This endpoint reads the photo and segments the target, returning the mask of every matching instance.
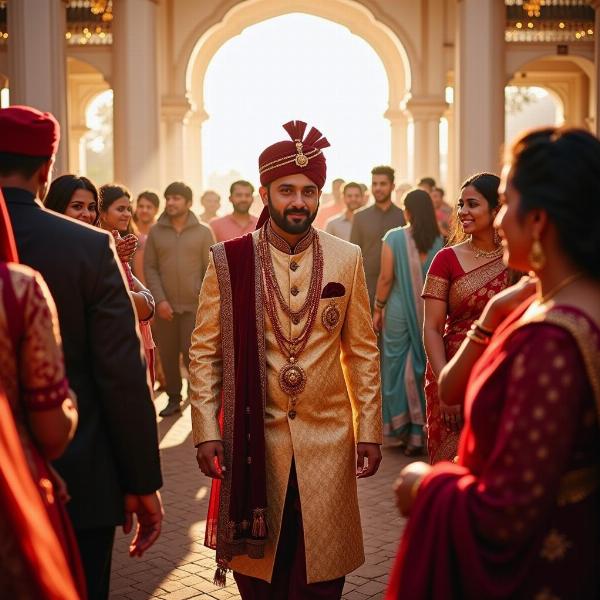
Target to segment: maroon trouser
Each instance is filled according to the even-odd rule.
[[[345,577],[329,581],[307,584],[304,536],[300,501],[294,463],[293,462],[288,486],[282,520],[282,524],[271,583],[259,579],[234,572],[234,577],[243,600],[340,600],[345,582]]]

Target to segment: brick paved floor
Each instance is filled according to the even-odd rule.
[[[128,558],[128,538],[118,531],[113,558],[110,600],[143,600],[160,598],[164,600],[234,600],[239,598],[232,576],[228,575],[228,585],[225,589],[217,588],[212,582],[214,571],[214,553],[203,546],[205,516],[211,482],[198,471],[191,439],[189,405],[180,417],[159,418],[164,485],[162,495],[166,513],[161,536],[153,548],[141,559]],[[381,599],[404,521],[397,515],[390,487],[399,471],[408,461],[398,449],[384,447],[382,466],[374,478],[359,481],[359,493],[366,557],[365,564],[347,577],[343,595],[346,600],[371,600]],[[156,399],[157,410],[164,406],[166,399],[164,395]]]

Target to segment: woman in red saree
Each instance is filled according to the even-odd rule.
[[[438,377],[443,367],[457,352],[472,324],[481,314],[489,299],[508,286],[508,270],[502,260],[502,249],[493,228],[493,221],[499,209],[498,188],[499,178],[494,174],[482,173],[470,177],[462,186],[458,206],[457,222],[450,246],[443,249],[436,255],[428,271],[422,295],[425,301],[424,342],[428,360],[425,377],[428,454],[432,464],[442,460],[451,460],[456,456],[462,416],[457,410],[452,411],[440,405],[437,386]]]
[[[415,462],[403,470],[395,490],[400,511],[411,516],[393,569],[386,598],[495,599],[499,598],[549,600],[561,598],[596,599],[600,594],[600,244],[600,141],[584,130],[547,128],[526,134],[513,146],[511,167],[506,169],[504,204],[497,219],[508,264],[518,270],[532,269],[537,278],[524,280],[493,298],[440,378],[440,395],[447,405],[464,405],[466,423],[460,440],[458,464],[443,462],[433,466]]]
[[[78,418],[65,376],[56,315],[51,297],[41,277],[29,268],[16,264],[18,258],[3,197],[0,192],[0,589],[3,597],[37,600],[74,600],[87,597],[77,546],[65,508],[63,485],[47,461],[59,457],[74,433]]]

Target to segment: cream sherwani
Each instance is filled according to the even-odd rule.
[[[382,443],[379,355],[373,328],[360,248],[319,230],[324,262],[323,286],[330,282],[341,283],[346,292],[340,297],[321,299],[314,328],[307,346],[297,361],[307,374],[306,387],[297,399],[295,418],[290,417],[290,397],[280,389],[278,375],[287,358],[279,350],[268,315],[263,315],[266,341],[267,397],[265,419],[268,542],[263,560],[235,556],[231,565],[236,572],[271,581],[292,458],[295,462],[301,503],[306,551],[307,578],[309,583],[336,579],[354,570],[364,562],[364,556],[355,473],[355,446],[357,442]],[[220,322],[220,293],[213,255],[201,289],[197,320],[190,349],[191,401],[194,444],[221,439],[217,420],[222,382],[221,329],[229,324]],[[279,248],[270,243],[276,277],[284,297],[293,310],[298,310],[307,298],[313,263],[313,251],[310,245],[293,254],[278,241]],[[340,321],[331,333],[323,324],[321,314],[333,301],[340,310]],[[298,336],[304,321],[296,325],[280,311],[280,320],[288,335]]]

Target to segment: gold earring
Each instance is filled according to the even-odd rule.
[[[539,239],[534,239],[529,254],[529,261],[530,265],[534,271],[539,271],[545,266],[546,262],[546,257],[542,246]]]

